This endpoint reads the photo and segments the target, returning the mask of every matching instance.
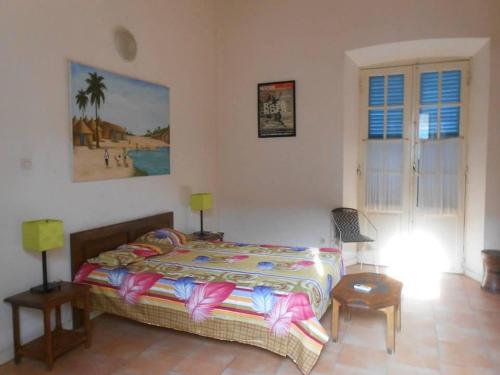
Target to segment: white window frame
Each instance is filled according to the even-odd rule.
[[[416,189],[417,177],[415,161],[417,145],[421,141],[419,137],[420,79],[420,73],[429,71],[461,70],[461,91],[459,137],[465,140],[468,127],[468,118],[470,71],[470,60],[460,60],[456,61],[446,61],[427,63],[418,63],[403,65],[360,69],[360,104],[359,123],[360,135],[358,153],[358,174],[359,178],[358,189],[358,202],[365,212],[373,212],[379,214],[400,214],[407,211],[410,218],[415,214],[416,206]],[[403,201],[402,210],[390,211],[371,210],[366,208],[366,197],[364,173],[365,169],[366,145],[368,138],[369,89],[369,76],[386,75],[403,74],[405,78],[404,97],[404,118],[403,122],[404,162]],[[466,143],[464,140],[463,164],[465,173],[467,169],[466,163],[467,151]],[[458,216],[464,216],[464,210],[465,194],[461,200]],[[462,190],[465,192],[466,176],[464,176]],[[384,100],[384,114],[388,107]],[[441,108],[440,101],[437,106]]]

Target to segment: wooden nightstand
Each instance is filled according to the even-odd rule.
[[[67,282],[59,282],[60,288],[52,292],[41,294],[34,294],[28,291],[9,297],[4,300],[12,305],[13,331],[15,358],[15,363],[18,364],[22,357],[28,357],[44,361],[48,370],[51,370],[55,359],[70,350],[83,343],[89,348],[91,340],[91,331],[89,315],[90,313],[90,285],[78,284]],[[20,337],[19,307],[27,307],[42,310],[44,317],[44,335],[26,344],[21,344]],[[83,332],[79,331],[63,329],[61,321],[61,304],[70,303],[75,307],[77,301],[82,302],[84,314],[84,328]],[[55,308],[55,330],[51,329],[51,310]]]
[[[191,240],[213,241],[223,241],[224,233],[222,232],[209,232],[205,231],[203,237],[200,232],[195,232],[188,235],[188,239]]]

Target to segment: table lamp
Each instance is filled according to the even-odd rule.
[[[202,238],[205,234],[203,227],[203,211],[212,208],[212,193],[199,193],[191,195],[190,204],[191,209],[200,211],[200,224],[201,228],[200,232],[194,234],[201,236]]]
[[[43,284],[37,286],[30,289],[32,293],[48,293],[58,288],[58,283],[48,283],[47,278],[47,264],[46,251],[60,248],[64,246],[64,237],[63,222],[59,220],[43,219],[44,220],[27,221],[22,223],[23,246],[25,250],[42,252],[43,272]]]

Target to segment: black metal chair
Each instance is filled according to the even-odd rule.
[[[375,231],[375,238],[377,235],[377,230],[373,223],[369,220],[367,216],[355,209],[351,208],[340,207],[332,210],[332,220],[335,231],[335,237],[338,241],[341,249],[343,243],[361,243],[374,242],[374,239],[365,235],[360,232],[359,215],[361,214]],[[361,267],[363,264],[361,261]]]

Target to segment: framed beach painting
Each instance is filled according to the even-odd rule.
[[[296,136],[295,93],[295,81],[287,81],[263,83],[258,84],[258,138],[277,137],[283,137]]]
[[[132,177],[170,174],[170,156],[169,87],[140,80],[75,62],[70,62],[70,106],[73,150],[73,181],[88,181]]]

